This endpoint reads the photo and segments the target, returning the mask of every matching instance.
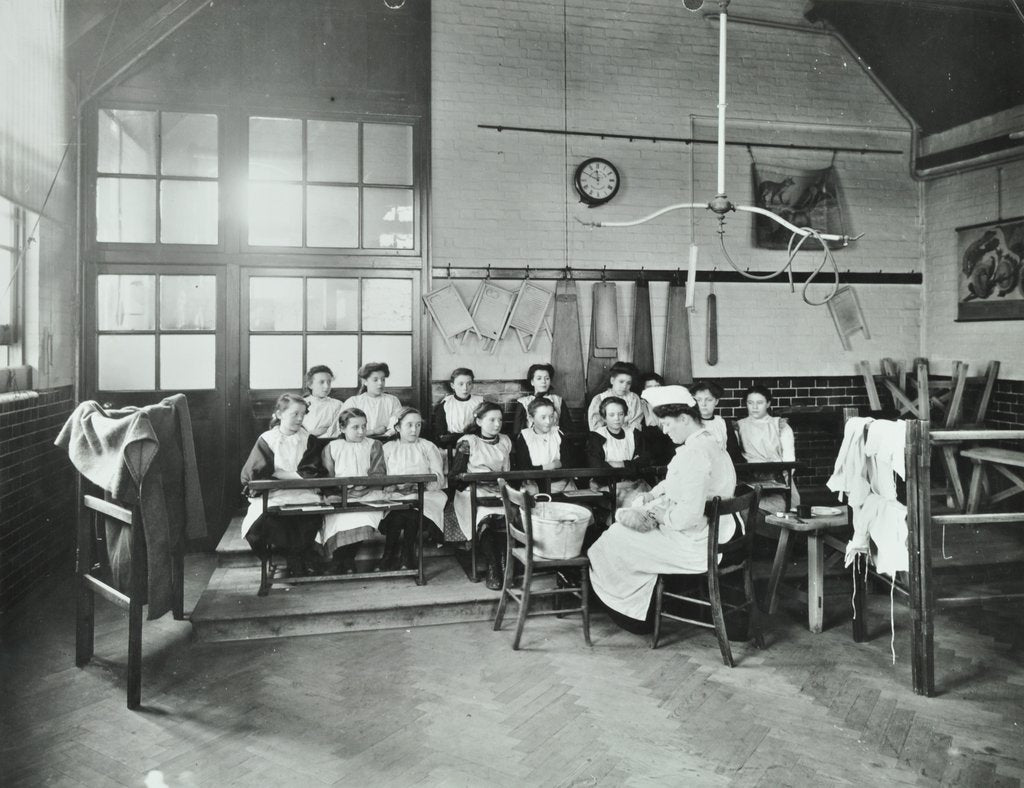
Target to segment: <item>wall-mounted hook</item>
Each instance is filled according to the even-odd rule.
[[[530,277],[530,267],[531,266],[527,265],[525,270],[525,274],[524,279],[529,281]]]
[[[600,280],[602,283],[607,281],[607,266],[603,266],[602,268]]]
[[[491,265],[489,264],[488,263],[485,277],[486,281],[491,279]]]

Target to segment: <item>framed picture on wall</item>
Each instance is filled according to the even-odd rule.
[[[957,241],[958,321],[1005,320],[1024,320],[1024,225],[1024,216],[957,228]]]

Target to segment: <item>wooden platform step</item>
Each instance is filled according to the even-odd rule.
[[[426,561],[427,585],[418,586],[408,578],[357,580],[295,585],[275,585],[268,597],[256,597],[259,580],[259,567],[222,566],[215,571],[190,617],[196,640],[208,642],[244,640],[385,629],[493,620],[500,593],[487,589],[483,583],[471,583],[456,560],[449,556],[437,556]],[[546,600],[540,599],[530,609],[544,609]],[[543,587],[540,581],[534,581],[534,589]]]
[[[259,567],[259,561],[246,540],[241,535],[242,514],[232,519],[219,542],[216,549],[218,567]],[[383,543],[383,536],[378,540],[368,540],[361,548],[356,560],[369,560],[380,555]],[[434,544],[424,543],[424,554],[427,559],[452,554],[456,548],[452,546],[440,547]]]

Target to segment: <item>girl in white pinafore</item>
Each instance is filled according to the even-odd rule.
[[[240,474],[246,494],[249,481],[271,479],[296,479],[317,476],[319,467],[318,442],[301,425],[307,409],[306,403],[296,394],[282,394],[276,404],[271,428],[259,436]],[[298,574],[304,571],[304,552],[312,546],[313,536],[322,521],[319,515],[284,517],[264,514],[263,497],[259,493],[251,499],[241,527],[241,534],[261,556],[276,547],[287,551],[289,574]],[[270,506],[322,503],[320,495],[312,489],[272,490],[267,498]]]
[[[330,397],[334,376],[332,370],[324,365],[318,365],[309,369],[305,377],[306,402],[309,409],[303,421],[303,427],[311,434],[319,438],[332,439],[340,435],[339,417],[344,405],[340,400]]]
[[[512,445],[508,436],[500,433],[502,422],[502,408],[495,403],[483,402],[474,415],[473,430],[458,441],[453,458],[451,472],[453,477],[461,473],[478,473],[509,471]],[[496,590],[501,588],[503,573],[499,562],[504,550],[503,507],[478,507],[475,523],[472,516],[471,494],[468,482],[456,482],[453,506],[458,524],[468,541],[474,529],[485,521],[494,522],[496,527],[480,530],[480,545],[482,554],[487,561],[487,587]],[[496,496],[500,493],[495,483],[477,485],[478,495]],[[501,526],[496,522],[501,517]]]
[[[500,433],[502,422],[502,408],[495,403],[483,402],[475,412],[473,431],[462,437],[457,443],[451,471],[453,476],[462,473],[481,473],[506,471],[510,470],[511,442],[509,437]],[[459,483],[454,498],[453,506],[459,526],[468,541],[471,537],[473,524],[471,513],[471,496],[468,483]],[[494,514],[503,515],[502,507],[478,507],[476,523],[480,522],[486,516]],[[478,484],[478,495],[495,496],[499,495],[497,484]]]
[[[382,362],[371,362],[363,365],[357,372],[362,384],[361,392],[349,398],[342,404],[344,409],[354,408],[363,411],[367,419],[367,436],[374,438],[389,438],[394,436],[394,418],[402,406],[398,398],[384,392],[385,382],[390,375],[389,365]]]
[[[589,433],[587,446],[588,466],[595,468],[639,468],[647,464],[645,437],[642,431],[625,425],[628,406],[624,400],[616,396],[611,396],[600,402],[599,413],[606,424]],[[642,479],[620,479],[616,485],[616,507],[628,506],[636,496],[650,490],[649,484]],[[607,486],[599,485],[595,480],[590,488],[597,491],[607,490]]]
[[[366,436],[367,417],[361,410],[353,408],[341,411],[340,420],[343,436],[328,443],[322,453],[322,463],[329,477],[370,476],[385,476],[387,472],[380,442]],[[358,551],[358,543],[374,534],[385,513],[374,511],[327,514],[317,540],[325,554],[333,558],[333,568],[336,573],[351,573],[355,571],[355,556]],[[347,494],[349,501],[370,501],[387,499],[382,487],[350,487]]]
[[[388,475],[416,475],[433,474],[438,481],[428,483],[424,495],[424,517],[443,532],[444,513],[447,497],[443,490],[445,480],[442,468],[443,459],[438,446],[418,436],[423,423],[420,411],[407,406],[400,413],[397,424],[400,439],[383,444],[383,453]],[[416,493],[414,485],[410,490],[396,489],[391,498],[415,498]],[[407,433],[403,435],[403,424]]]
[[[749,463],[784,462],[795,461],[795,439],[793,431],[786,419],[770,415],[770,407],[774,397],[767,388],[755,384],[746,391],[744,399],[749,415],[736,423],[738,441],[744,458]],[[763,490],[758,507],[765,512],[777,512],[786,508],[784,494],[769,492],[774,489],[786,489],[785,482],[767,474],[763,479],[756,480]],[[792,479],[790,485],[790,507],[797,507],[800,502],[799,493]]]
[[[531,424],[516,436],[513,446],[514,465],[516,470],[555,470],[564,467],[577,467],[572,450],[562,439],[562,435],[557,425],[557,417],[555,408],[551,400],[541,397],[531,401],[527,408]],[[572,479],[559,479],[550,481],[550,492],[554,494],[577,489]],[[538,485],[532,481],[524,481],[522,488],[532,494],[537,494],[539,490]]]

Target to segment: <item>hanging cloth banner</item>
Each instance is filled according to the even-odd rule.
[[[654,360],[651,318],[650,289],[647,280],[642,278],[636,282],[633,324],[633,350],[632,361],[641,372],[654,372]]]
[[[798,227],[812,227],[826,234],[846,235],[841,206],[841,197],[838,177],[833,166],[816,170],[797,170],[786,172],[760,166],[755,163],[751,165],[755,205],[773,212]],[[787,250],[792,233],[769,218],[754,213],[753,229],[756,248]],[[821,250],[820,242],[809,238],[800,248],[805,251]],[[841,241],[829,242],[830,249],[842,248]]]
[[[551,362],[556,371],[555,385],[568,406],[578,408],[583,406],[585,401],[585,380],[579,317],[577,289],[574,281],[566,279],[557,281],[555,292]]]
[[[671,384],[687,384],[693,381],[693,372],[690,342],[689,310],[686,305],[686,288],[681,282],[673,281],[669,287],[665,350],[665,361],[662,373],[666,381]]]
[[[587,372],[587,391],[591,397],[608,387],[608,371],[618,357],[618,331],[616,285],[611,282],[599,282],[593,285],[590,342]]]

